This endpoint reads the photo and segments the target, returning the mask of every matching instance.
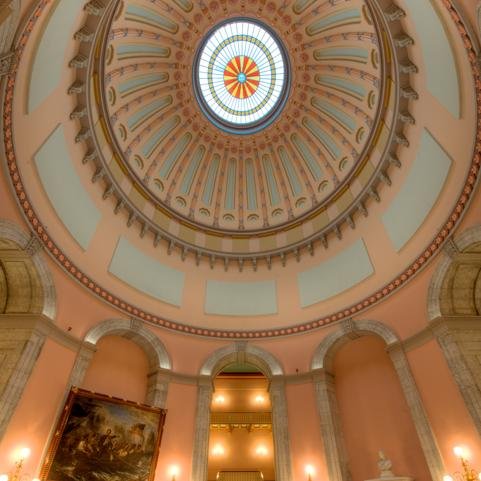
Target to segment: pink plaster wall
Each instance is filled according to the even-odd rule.
[[[190,481],[194,435],[195,416],[197,397],[197,386],[170,383],[166,407],[167,411],[166,421],[163,436],[156,473],[156,481],[162,481],[168,479],[167,475],[169,470],[172,465],[178,466],[180,470],[179,476],[177,476],[176,481]]]
[[[353,479],[357,481],[375,478],[380,474],[377,468],[377,452],[382,449],[392,461],[395,474],[415,477],[417,481],[428,481],[430,477],[417,435],[398,378],[391,361],[385,350],[385,343],[377,337],[367,336],[350,342],[341,348],[335,356],[333,370],[341,420]]]
[[[0,443],[0,473],[8,472],[12,469],[18,450],[23,447],[29,447],[33,453],[26,463],[24,473],[29,473],[32,477],[38,475],[42,459],[49,435],[53,433],[57,417],[61,410],[66,392],[67,381],[75,358],[75,353],[51,340],[47,339],[37,361],[5,434]]]
[[[320,420],[317,409],[314,389],[313,384],[298,384],[286,386],[286,393],[288,405],[288,422],[291,448],[293,480],[302,480],[306,479],[305,470],[306,465],[312,465],[316,471],[313,477],[313,481],[328,480],[327,469],[324,456],[323,444],[320,432]]]
[[[147,376],[149,371],[148,360],[142,348],[132,341],[118,336],[106,336],[97,342],[97,349],[90,364],[81,387],[88,390],[114,396],[145,404],[147,388]]]
[[[452,472],[460,468],[459,463],[452,452],[453,446],[460,445],[467,447],[471,453],[471,461],[481,470],[481,440],[476,430],[456,384],[450,372],[441,350],[436,341],[432,340],[419,348],[408,353],[408,358],[425,407],[428,413],[431,424],[448,471]]]

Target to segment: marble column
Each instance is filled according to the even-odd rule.
[[[335,390],[334,376],[322,368],[313,372],[313,379],[317,401],[317,405],[320,418],[321,432],[323,440],[326,459],[328,469],[329,481],[349,481],[352,479],[349,468],[347,452],[345,446],[340,420],[338,405]]]
[[[148,375],[148,383],[147,388],[146,403],[153,406],[158,407],[165,409],[170,379],[170,372],[162,369],[159,369]]]
[[[476,316],[475,318],[461,318],[437,319],[433,326],[433,331],[438,343],[442,350],[454,379],[457,384],[465,402],[467,408],[473,420],[478,432],[481,437],[481,364],[477,360],[481,354],[481,317]],[[473,372],[468,363],[467,358],[470,354],[475,362],[472,363],[477,370]],[[464,342],[459,342],[458,336],[467,340],[465,342],[470,346],[463,346]]]
[[[292,481],[292,473],[288,427],[287,401],[285,391],[285,384],[284,380],[275,377],[271,379],[269,391],[270,393],[272,408],[272,425],[274,445],[275,463],[276,481]]]
[[[210,411],[213,392],[213,385],[210,376],[200,377],[198,384],[198,389],[197,406],[195,424],[195,432],[193,453],[192,476],[192,481],[207,481],[208,455],[210,427]]]
[[[434,434],[430,424],[420,395],[405,354],[403,348],[399,343],[388,348],[388,352],[395,368],[409,408],[411,415],[432,479],[436,481],[441,480],[445,472],[443,460]]]

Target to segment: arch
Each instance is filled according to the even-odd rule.
[[[443,287],[456,261],[455,257],[473,245],[481,242],[481,225],[476,225],[464,231],[448,241],[439,257],[438,265],[432,277],[428,291],[428,317],[430,321],[449,313],[443,312],[442,299],[443,301]]]
[[[341,323],[341,329],[330,334],[323,339],[317,348],[312,358],[311,367],[312,370],[325,369],[330,369],[332,360],[335,354],[342,345],[354,338],[364,335],[374,334],[382,338],[388,347],[393,346],[400,341],[398,337],[389,327],[380,322],[371,320],[365,320],[355,321],[349,320]]]
[[[408,362],[397,335],[392,329],[381,322],[373,320],[363,320],[355,321],[351,319],[340,323],[338,330],[327,335],[319,345],[314,353],[311,364],[313,374],[322,434],[330,481],[345,481],[350,479],[347,454],[344,444],[342,430],[339,420],[334,377],[331,371],[333,358],[341,346],[352,340],[365,335],[374,335],[381,338],[385,343],[392,362],[397,374],[417,432],[431,475],[433,479],[441,479],[444,468],[442,458]]]
[[[209,376],[213,378],[225,367],[229,364],[236,361],[241,360],[257,367],[269,379],[275,376],[279,376],[283,375],[283,368],[277,359],[270,353],[259,347],[251,345],[246,342],[239,342],[219,349],[210,355],[201,367],[200,372],[200,376]]]
[[[272,406],[272,425],[274,444],[276,481],[292,481],[292,473],[288,432],[287,427],[287,402],[283,375],[284,371],[280,363],[272,354],[257,346],[252,345],[245,341],[240,341],[214,351],[203,364],[200,370],[200,377],[198,391],[192,473],[191,481],[207,481],[207,468],[210,422],[210,408],[213,391],[213,380],[222,369],[233,362],[239,362],[248,363],[258,368],[270,381],[270,391]]]
[[[42,250],[41,243],[34,234],[28,234],[12,222],[4,219],[0,219],[0,241],[4,241],[7,247],[12,248],[12,260],[19,262],[24,266],[21,279],[17,278],[17,282],[19,282],[15,289],[10,289],[10,294],[14,296],[18,295],[24,297],[28,292],[28,305],[26,313],[41,314],[53,320],[55,319],[57,310],[56,305],[56,292],[54,282],[46,263],[41,254]],[[1,277],[4,271],[1,265],[1,254],[0,256],[0,286],[2,285],[2,281]],[[5,279],[6,285],[8,289],[8,280]],[[21,305],[26,306],[25,302],[20,302]],[[22,312],[17,310],[14,312]]]
[[[12,45],[20,18],[20,0],[12,0],[4,2],[0,8],[0,12],[2,15],[3,21],[0,25],[0,54],[3,54],[9,51],[12,47]]]
[[[95,347],[99,340],[105,336],[113,335],[123,337],[133,341],[141,347],[148,358],[149,366],[148,386],[146,396],[146,403],[159,407],[165,407],[167,395],[169,379],[168,373],[172,368],[170,357],[163,344],[157,336],[143,326],[143,322],[133,319],[110,319],[101,322],[89,330],[84,338],[84,343],[78,354],[70,376],[68,390],[73,386],[78,386],[82,383],[95,351]]]
[[[17,405],[45,341],[45,333],[37,327],[26,328],[22,324],[22,319],[39,320],[43,315],[53,321],[56,315],[56,294],[53,279],[41,254],[41,243],[34,234],[29,235],[13,222],[0,218],[0,320],[6,320],[5,324],[0,324],[0,353],[7,359],[2,367],[6,370],[5,380],[0,387],[0,437],[2,436]],[[11,315],[16,315],[15,328],[9,327],[8,321]]]
[[[112,319],[104,321],[90,329],[86,335],[84,341],[94,345],[103,337],[107,335],[117,335],[131,340],[138,344],[144,351],[148,358],[151,369],[159,369],[172,370],[172,364],[169,356],[163,344],[157,336],[143,326],[142,322],[133,319],[129,320],[125,319]]]
[[[481,434],[481,371],[478,358],[481,352],[481,330],[480,326],[481,312],[481,224],[469,228],[458,234],[446,244],[430,283],[428,294],[428,317],[432,324],[434,333],[468,410],[479,433]]]

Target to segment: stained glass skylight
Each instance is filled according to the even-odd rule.
[[[208,34],[197,55],[194,67],[194,84],[198,100],[204,112],[210,120],[224,130],[235,133],[251,133],[259,130],[271,123],[285,104],[288,87],[288,63],[287,56],[280,42],[272,31],[262,24],[250,19],[236,19],[224,23],[216,27]]]

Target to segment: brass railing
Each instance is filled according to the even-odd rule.
[[[264,479],[261,471],[220,471],[217,475],[217,481],[264,481]]]
[[[272,424],[272,417],[270,412],[212,412],[211,415],[211,424]]]

